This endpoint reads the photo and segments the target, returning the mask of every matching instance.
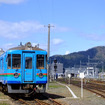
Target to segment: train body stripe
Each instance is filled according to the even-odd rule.
[[[2,73],[4,74],[0,74],[0,76],[14,76],[14,73]],[[20,76],[20,73],[17,74]]]
[[[47,77],[47,73],[43,73],[43,77]],[[39,74],[41,73],[37,73],[36,77],[39,77]]]
[[[47,75],[47,73],[43,73],[43,75]],[[37,73],[38,76],[40,73]]]
[[[47,77],[47,75],[43,75],[43,77]],[[36,77],[39,77],[39,75],[36,75]]]

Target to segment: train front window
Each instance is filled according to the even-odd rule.
[[[37,55],[37,69],[44,69],[44,55]]]
[[[12,57],[12,69],[20,69],[21,67],[21,55],[19,54],[13,54]]]
[[[8,69],[11,69],[11,54],[8,54],[7,60],[8,62]]]
[[[25,60],[25,69],[32,69],[32,57],[26,57]]]

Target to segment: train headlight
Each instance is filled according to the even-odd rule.
[[[39,77],[42,78],[43,78],[43,73],[39,73]]]
[[[19,74],[18,73],[14,73],[14,77],[17,78],[19,77]]]

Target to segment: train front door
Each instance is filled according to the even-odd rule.
[[[34,64],[33,66],[34,58],[34,53],[23,53],[23,70],[24,72],[23,73],[24,77],[23,75],[24,81],[25,82],[33,82],[34,78]]]

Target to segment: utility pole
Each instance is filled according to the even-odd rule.
[[[102,64],[102,80],[104,78],[103,73],[104,72],[103,61],[101,62]]]
[[[89,75],[89,70],[90,60],[90,56],[88,54],[88,58],[87,69],[87,75]]]
[[[48,26],[44,26],[44,27],[48,27],[48,43],[47,56],[47,62],[48,60],[47,69],[47,82],[48,80],[46,87],[47,90],[49,87],[49,63],[50,51],[50,27],[54,27],[55,26],[51,26],[49,23]]]
[[[81,69],[81,59],[80,61],[80,71]]]
[[[88,54],[88,67],[90,63],[90,56]]]

